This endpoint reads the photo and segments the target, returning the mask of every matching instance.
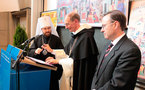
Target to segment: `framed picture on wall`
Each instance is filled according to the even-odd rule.
[[[116,9],[122,11],[126,16],[127,18],[128,16],[128,1],[130,0],[58,0],[57,9],[57,21],[59,26],[63,26],[64,24],[64,19],[65,17],[68,13],[73,11],[78,13],[80,15],[81,19],[81,24],[86,23],[91,25],[92,26],[97,27],[101,27],[101,23],[102,15],[107,12],[111,10],[115,10]]]
[[[105,13],[112,10],[118,10],[122,12],[123,14],[124,12],[124,16],[125,15],[127,19],[127,24],[128,22],[128,14],[129,4],[129,0],[104,0],[103,7],[103,13]]]
[[[64,26],[64,21],[65,17],[68,13],[72,11],[72,4],[73,0],[58,0],[57,5],[57,22],[58,26]]]
[[[41,16],[50,16],[52,22],[55,28],[57,27],[57,10],[48,10],[50,11],[45,11],[40,13]]]
[[[144,0],[141,0],[137,1],[132,1],[131,4],[130,16],[129,21],[129,25],[127,34],[129,38],[137,44],[141,51],[141,53],[142,55],[140,68],[138,74],[138,81],[144,83],[145,85],[145,11],[144,13],[145,9],[145,2]]]

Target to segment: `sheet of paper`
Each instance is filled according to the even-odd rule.
[[[28,58],[33,61],[35,61],[35,62],[40,64],[52,66],[53,67],[55,65],[50,64],[38,59],[32,57],[26,56]]]
[[[63,49],[54,49],[53,51],[55,54],[56,59],[63,59],[68,57],[68,56]]]

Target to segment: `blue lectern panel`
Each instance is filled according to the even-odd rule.
[[[17,90],[17,84],[19,83],[16,83],[17,79],[16,75],[16,71],[10,69],[11,65],[11,59],[12,57],[15,61],[16,60],[18,55],[20,51],[21,50],[11,45],[8,45],[7,49],[5,52],[2,48],[1,51],[1,57],[0,74],[0,90]],[[20,70],[20,90],[49,90],[50,84],[50,80],[51,70],[44,70],[30,71],[26,71]],[[21,68],[21,63],[20,66]]]
[[[9,52],[12,58],[12,59],[16,60],[18,55],[20,51],[20,49],[11,45],[8,45],[6,51]]]
[[[15,48],[12,49],[11,54],[12,58],[15,60],[16,60],[18,55],[20,51],[20,49],[15,47]]]
[[[1,70],[1,75],[0,76],[1,80],[0,83],[1,81],[0,86],[0,90],[9,90],[10,88],[10,72],[11,68],[10,70],[11,66],[11,55],[2,49],[1,50],[1,65],[0,70],[1,68],[0,72]]]
[[[50,80],[50,74],[51,70],[39,70],[37,71],[29,71],[25,72],[27,71],[23,72],[20,72],[20,90],[49,90]],[[15,72],[13,73],[11,73],[11,89],[9,90],[17,90],[16,87],[17,89],[16,82],[16,76]]]
[[[1,58],[0,59],[0,66],[1,64]],[[0,52],[0,57],[1,57],[1,53]]]
[[[11,45],[8,45],[6,51],[9,53],[11,53],[12,49],[15,47]]]

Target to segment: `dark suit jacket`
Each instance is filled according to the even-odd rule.
[[[98,71],[98,67],[100,67],[100,64],[102,60],[105,53],[105,50],[102,52],[100,57],[99,62],[97,66],[96,73],[95,72],[92,84],[91,89],[102,90],[134,90],[135,85],[137,77],[137,73],[139,69],[140,65],[141,57],[141,53],[139,49],[136,44],[135,44],[130,40],[128,39],[126,35],[121,38],[121,39],[114,47],[110,52],[108,56],[104,59],[103,64],[102,64],[100,69]]]

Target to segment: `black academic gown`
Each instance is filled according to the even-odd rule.
[[[45,61],[46,58],[50,56],[55,58],[55,55],[51,54],[52,53],[47,53],[47,55],[44,55],[41,51],[40,55],[36,54],[35,55],[35,51],[37,48],[41,48],[42,44],[43,46],[43,42],[44,40],[44,43],[49,44],[52,49],[62,49],[64,48],[62,43],[60,39],[61,38],[56,37],[58,36],[52,35],[48,37],[43,36],[45,35],[40,35],[39,37],[35,39],[29,50],[29,51],[28,55],[35,58],[40,59],[44,61]],[[59,90],[59,82],[58,82],[62,74],[62,72],[63,70],[61,65],[55,65],[59,68],[58,69],[57,71],[53,71],[52,69],[51,73],[50,88],[50,90]],[[30,66],[32,67],[29,69],[35,70],[39,70],[44,68],[34,67],[36,66]],[[43,38],[43,40],[41,39]]]
[[[73,74],[73,90],[90,90],[91,86],[92,79],[94,74],[96,65],[97,63],[97,59],[98,51],[94,38],[94,30],[92,29],[84,29],[74,36],[72,38],[68,44],[65,48],[65,52],[69,55],[70,47],[71,47],[73,42],[76,37],[77,37],[77,40],[72,50],[72,52],[70,56],[72,59],[73,57],[74,62],[73,71],[74,69]]]

